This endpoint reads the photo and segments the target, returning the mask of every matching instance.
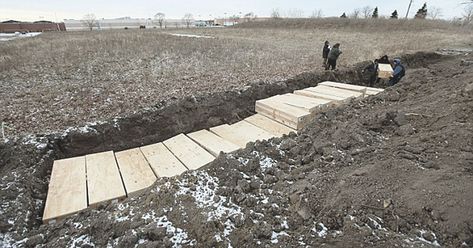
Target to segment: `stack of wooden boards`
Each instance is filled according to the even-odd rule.
[[[230,125],[226,124],[187,134],[181,134],[159,143],[123,151],[117,152],[110,151],[54,161],[43,218],[43,222],[52,223],[59,219],[78,212],[87,208],[120,200],[150,187],[160,177],[169,177],[179,175],[188,170],[196,170],[213,161],[220,152],[228,153],[243,148],[250,142],[269,139],[273,137],[280,137],[291,132],[296,132],[306,125],[314,115],[322,109],[342,103],[350,99],[372,95],[379,93],[382,89],[331,82],[322,82],[318,86],[296,91],[292,94],[279,95],[257,101],[255,108],[257,113],[239,122]]]

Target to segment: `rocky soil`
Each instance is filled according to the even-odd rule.
[[[50,225],[41,225],[41,214],[47,190],[47,181],[53,159],[89,152],[70,149],[63,144],[74,144],[80,133],[87,137],[97,136],[95,127],[75,133],[72,140],[71,133],[18,138],[0,146],[0,246],[7,247],[21,246],[72,247],[273,247],[419,247],[473,247],[473,81],[473,66],[465,61],[473,61],[472,54],[445,57],[420,56],[405,58],[410,66],[407,76],[397,85],[378,95],[352,101],[340,107],[323,112],[301,132],[263,142],[250,143],[246,148],[230,154],[221,154],[216,160],[201,170],[189,172],[177,177],[159,179],[153,187],[139,195],[121,202],[85,211]],[[351,72],[338,72],[329,76],[341,80],[358,75],[355,69]],[[97,150],[110,148],[106,134],[100,129],[103,144]]]

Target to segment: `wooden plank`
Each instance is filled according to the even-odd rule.
[[[232,128],[228,124],[224,124],[222,125],[210,128],[211,132],[228,141],[237,145],[242,148],[245,148],[247,143],[251,141],[248,137],[240,135],[236,129]]]
[[[255,109],[257,113],[264,115],[274,120],[290,127],[294,129],[298,130],[304,126],[308,121],[311,117],[311,113],[304,109],[295,107],[268,99],[260,100],[256,102]]]
[[[137,193],[151,186],[156,181],[156,177],[147,161],[139,148],[135,148],[128,150],[124,151],[115,153],[115,154],[125,187],[128,195],[132,194]]]
[[[223,138],[235,144],[236,144],[242,148],[246,147],[247,143],[256,141],[257,140],[266,140],[275,136],[245,121],[241,121],[230,126],[226,124],[216,127],[210,128],[210,131]]]
[[[238,130],[239,130],[239,132],[249,137],[251,142],[254,142],[258,140],[268,140],[276,136],[262,129],[243,120],[243,121],[238,122],[231,125],[229,126]]]
[[[370,87],[356,85],[339,83],[335,82],[327,81],[325,82],[320,83],[317,85],[322,85],[336,88],[343,89],[352,90],[357,91],[361,93],[366,89],[366,94],[371,95],[373,95],[381,92],[385,90],[383,89],[382,89]]]
[[[183,134],[180,134],[163,142],[163,143],[189,170],[195,170],[213,161],[216,158],[189,138]]]
[[[126,197],[126,194],[115,158],[113,151],[99,153],[86,155],[87,182],[89,202],[89,206],[93,206],[113,200],[117,200]]]
[[[289,134],[291,132],[297,132],[297,131],[287,126],[273,120],[267,117],[260,114],[256,114],[254,115],[249,117],[244,120],[270,133],[279,137],[281,137],[285,134]]]
[[[394,71],[390,64],[380,64],[382,63],[378,64],[378,78],[386,79],[390,79],[388,78],[392,77]]]
[[[344,89],[327,86],[323,85],[319,85],[319,86],[308,88],[305,90],[326,94],[340,97],[353,98],[364,96],[362,92]]]
[[[156,143],[158,144],[147,145],[149,146],[140,147],[140,149],[149,163],[156,176],[161,177],[170,177],[179,175],[188,170],[168,149],[163,143]]]
[[[85,158],[84,156],[78,157],[54,161],[45,207],[43,215],[43,223],[50,223],[56,220],[78,212],[87,208],[87,197],[86,174],[86,167]]]
[[[237,145],[232,143],[209,131],[205,130],[199,130],[201,131],[194,132],[186,135],[190,138],[203,147],[213,155],[218,156],[220,152],[229,153],[241,148]]]
[[[292,106],[302,108],[310,112],[314,112],[318,111],[331,102],[330,100],[315,98],[307,97],[294,94],[285,94],[283,95],[279,95],[269,98],[275,101],[279,102]]]
[[[298,122],[297,117],[287,116],[285,116],[285,113],[281,112],[278,110],[270,107],[266,105],[261,102],[257,102],[255,106],[255,109],[256,113],[260,114],[269,118],[285,125],[291,128],[296,129],[298,128]]]
[[[332,95],[328,95],[323,93],[310,91],[306,90],[297,90],[293,92],[295,93],[293,94],[317,98],[324,99],[336,102],[344,101],[350,98],[337,96]]]

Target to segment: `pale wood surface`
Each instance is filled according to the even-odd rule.
[[[190,138],[203,147],[213,155],[218,156],[220,152],[229,153],[241,148],[237,145],[232,143],[209,131],[205,130],[199,130],[201,131],[194,132],[186,135]]]
[[[364,86],[348,84],[341,83],[329,81],[325,81],[318,84],[319,86],[321,85],[343,89],[354,90],[360,92],[369,87]]]
[[[241,121],[232,125],[225,124],[216,127],[210,128],[210,131],[223,138],[241,147],[242,148],[246,147],[247,143],[256,141],[257,140],[266,140],[275,136],[245,121]]]
[[[89,205],[94,205],[106,202],[112,200],[126,197],[125,191],[113,151],[99,153],[86,155],[87,182],[89,201]]]
[[[378,77],[381,78],[386,79],[392,77],[394,71],[390,64],[378,64]]]
[[[275,96],[268,99],[273,99],[276,101],[278,101],[291,106],[302,108],[310,112],[313,112],[319,110],[325,105],[330,103],[332,101],[328,100],[315,98],[293,94],[283,94],[285,95],[281,95]]]
[[[301,128],[301,121],[310,115],[310,112],[304,109],[273,101],[269,99],[261,100],[256,102],[255,109],[257,113],[264,115],[274,120],[290,127],[297,130]]]
[[[65,217],[71,214],[78,212],[87,208],[86,171],[85,156],[77,157],[54,161],[44,212],[43,217],[43,222],[47,223],[48,222],[55,219]]]
[[[342,89],[353,90],[357,91],[361,93],[366,89],[366,93],[369,95],[373,95],[378,93],[384,91],[384,89],[369,87],[356,85],[339,83],[337,82],[326,81],[326,82],[319,83],[318,85],[322,85],[337,88]]]
[[[239,130],[239,132],[247,136],[250,140],[252,142],[259,140],[268,140],[274,137],[275,137],[275,135],[271,133],[266,131],[263,129],[249,123],[243,120],[243,121],[238,122],[231,125],[230,126],[231,128],[235,128]]]
[[[308,88],[306,90],[335,96],[348,98],[359,97],[363,96],[363,93],[359,91],[343,89],[323,85],[319,85],[319,86]]]
[[[210,128],[211,132],[228,141],[237,145],[241,148],[245,148],[247,143],[251,141],[250,140],[247,136],[243,135],[241,135],[237,129],[231,127],[227,123],[222,125]]]
[[[127,193],[129,195],[143,190],[149,187],[156,181],[156,177],[147,161],[139,148],[132,149],[115,153],[118,164]]]
[[[170,177],[178,175],[184,173],[187,169],[168,149],[163,143],[158,143],[156,144],[149,145],[140,148],[155,174],[159,177]]]
[[[189,138],[183,134],[180,134],[163,142],[164,145],[185,165],[188,169],[193,170],[197,169],[213,161],[216,158],[208,152],[203,148]]]
[[[270,133],[279,137],[281,137],[285,134],[289,134],[291,132],[297,132],[297,131],[287,126],[273,120],[267,117],[260,114],[256,114],[254,115],[249,117],[244,120]]]
[[[333,101],[337,102],[339,101],[343,101],[349,98],[345,97],[342,97],[338,96],[328,95],[323,93],[315,92],[307,90],[297,90],[293,92],[295,93],[293,94],[309,97],[318,98]]]

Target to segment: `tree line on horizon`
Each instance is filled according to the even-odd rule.
[[[390,16],[382,17],[380,16],[378,7],[373,8],[369,6],[364,7],[355,9],[355,10],[347,15],[345,11],[339,18],[361,19],[359,18],[370,19],[386,18],[393,19],[400,19],[397,9],[393,11]],[[426,19],[428,18],[434,20],[442,17],[442,9],[435,7],[431,7],[428,9],[427,3],[424,3],[422,7],[418,9],[413,19]],[[299,9],[292,9],[288,10],[283,13],[278,9],[273,9],[271,13],[270,17],[274,19],[281,19],[285,17],[290,18],[304,18],[304,11]],[[473,24],[473,0],[468,0],[462,4],[466,5],[462,18],[455,18],[453,21],[463,25]],[[240,15],[231,15],[227,18],[225,15],[225,20],[235,23],[240,21],[242,19],[247,22],[250,22],[258,17],[252,12],[247,13],[243,15],[240,11]],[[86,14],[82,20],[83,25],[92,31],[94,27],[98,27],[98,21],[94,14]],[[165,22],[166,18],[165,13],[159,12],[153,16],[152,22],[161,28],[166,28]],[[192,13],[186,13],[182,19],[183,23],[189,28],[194,20]],[[308,18],[324,18],[323,13],[321,9],[315,9]],[[408,18],[409,9],[405,18]]]

